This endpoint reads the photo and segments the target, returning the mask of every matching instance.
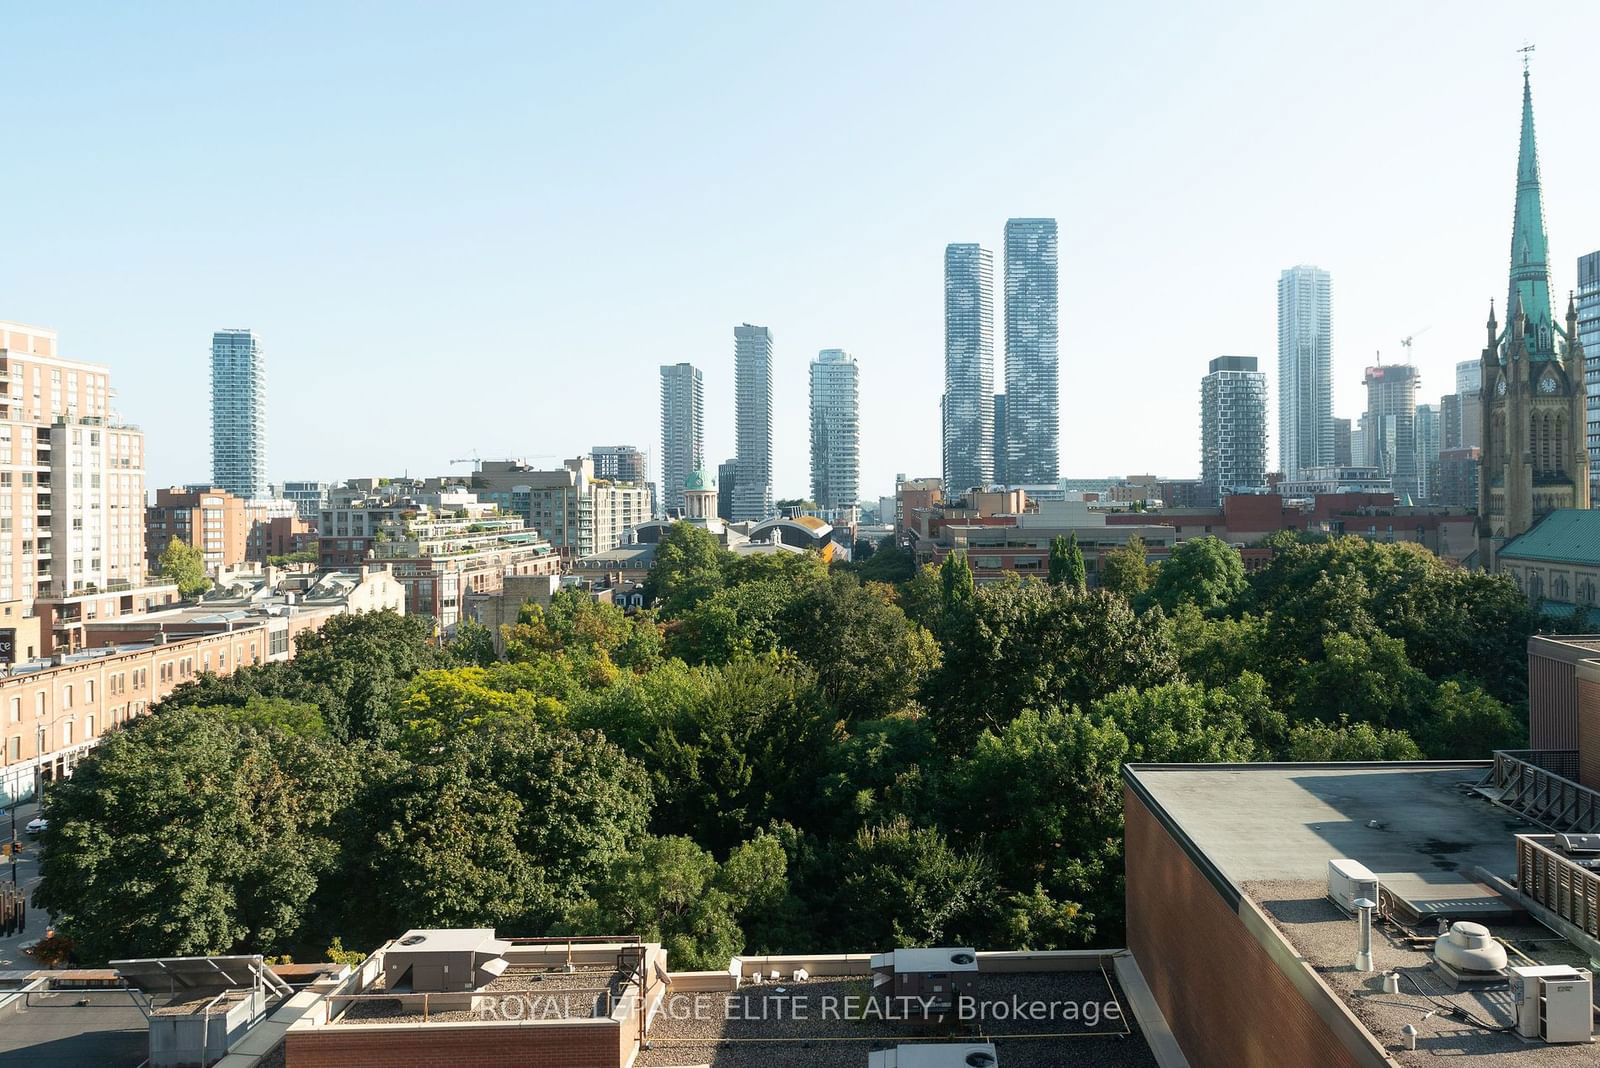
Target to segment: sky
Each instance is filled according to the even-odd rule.
[[[775,496],[809,493],[808,364],[821,348],[846,348],[860,361],[862,495],[892,492],[894,475],[938,475],[944,245],[975,240],[998,250],[1007,217],[1052,216],[1060,221],[1062,475],[1198,474],[1200,377],[1217,354],[1258,355],[1276,405],[1276,281],[1283,267],[1310,262],[1332,271],[1336,415],[1359,414],[1365,365],[1402,360],[1409,335],[1425,401],[1452,391],[1454,363],[1479,357],[1489,300],[1505,303],[1524,42],[1534,42],[1533,85],[1556,294],[1574,286],[1576,256],[1600,248],[1600,148],[1591,101],[1600,4],[1572,3],[714,4],[345,3],[56,5],[0,0],[6,71],[0,90],[0,318],[57,328],[62,355],[110,364],[121,417],[146,429],[150,486],[208,479],[209,338],[214,329],[249,326],[261,335],[269,364],[269,475],[274,481],[470,471],[463,458],[515,456],[549,464],[605,443],[647,447],[659,473],[658,366],[688,360],[704,370],[707,465],[733,455],[733,327],[746,321],[775,333]],[[1003,382],[1002,317],[997,303],[996,382]]]

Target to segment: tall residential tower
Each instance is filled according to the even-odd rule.
[[[1055,482],[1059,472],[1059,433],[1058,242],[1055,218],[1017,218],[1008,220],[1005,231],[1005,339],[1006,431],[1003,464],[1009,484],[1034,484]]]
[[[945,386],[942,402],[942,435],[943,479],[946,492],[956,497],[971,487],[987,485],[993,479],[995,462],[994,409],[994,343],[993,253],[976,244],[949,244],[945,252]]]
[[[213,336],[211,370],[212,404],[212,481],[215,486],[247,500],[270,497],[266,463],[266,379],[264,359],[259,338],[248,328],[218,331]]]
[[[821,350],[810,366],[811,451],[811,481],[813,498],[822,509],[839,510],[855,507],[859,500],[859,395],[858,366],[855,358],[842,349]]]
[[[1331,466],[1335,454],[1332,400],[1330,274],[1318,267],[1301,265],[1282,271],[1278,288],[1279,362],[1278,393],[1278,431],[1279,467],[1286,481],[1299,479],[1308,468]]]
[[[703,383],[701,370],[686,362],[660,366],[660,402],[662,486],[661,493],[662,506],[668,513],[681,513],[684,507],[684,483],[690,475],[704,466]]]
[[[773,339],[769,328],[745,323],[735,329],[735,378],[737,482],[733,494],[733,521],[761,521],[771,517],[773,510],[772,477],[772,435]]]
[[[1209,495],[1218,498],[1233,492],[1263,490],[1266,486],[1267,461],[1266,446],[1267,400],[1266,375],[1257,369],[1257,357],[1225,356],[1213,359],[1201,385],[1202,433],[1201,477]]]

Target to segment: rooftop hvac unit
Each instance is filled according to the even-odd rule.
[[[1517,1031],[1523,1037],[1536,1038],[1548,1043],[1583,1043],[1592,1041],[1593,1005],[1592,1001],[1593,979],[1589,970],[1558,966],[1513,967],[1509,970],[1517,1007]]]
[[[1356,900],[1364,898],[1375,902],[1379,900],[1379,880],[1364,864],[1348,859],[1330,859],[1328,863],[1327,884],[1327,896],[1341,909],[1352,916],[1357,913]]]
[[[868,1068],[999,1068],[994,1045],[989,1043],[967,1044],[926,1043],[922,1044],[902,1044],[893,1049],[869,1053]]]
[[[503,955],[512,948],[511,943],[497,939],[492,929],[425,929],[409,931],[386,950],[384,957],[385,984],[388,989],[422,993],[468,992],[481,989],[506,970],[508,964]]]
[[[872,956],[870,964],[873,975],[872,997],[880,1004],[886,1019],[927,1018],[953,1013],[961,1001],[970,998],[975,990],[978,970],[976,952],[970,948],[903,948]]]

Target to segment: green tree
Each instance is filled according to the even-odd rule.
[[[865,557],[859,557],[856,570],[863,582],[874,581],[900,583],[911,579],[917,570],[915,558],[912,550],[898,547],[891,535],[884,538],[874,551]]]
[[[708,531],[691,523],[672,523],[663,534],[645,585],[646,598],[664,618],[673,619],[707,598],[723,585],[723,572],[728,554]]]
[[[335,738],[343,740],[365,738],[381,741],[393,738],[399,725],[393,713],[408,695],[412,680],[423,670],[450,667],[451,656],[431,642],[430,625],[427,619],[384,611],[332,616],[319,630],[300,633],[295,640],[295,656],[288,668],[297,694],[314,695]]]
[[[1189,603],[1208,613],[1225,610],[1243,594],[1247,586],[1241,557],[1238,551],[1214,536],[1188,539],[1178,544],[1157,570],[1150,592],[1152,599],[1170,613],[1181,604]]]
[[[1146,545],[1141,536],[1135,534],[1130,536],[1126,544],[1102,552],[1100,564],[1100,586],[1132,601],[1144,593],[1152,584],[1154,568],[1148,562]]]
[[[1272,708],[1262,677],[1247,672],[1225,688],[1209,689],[1199,685],[1177,682],[1140,690],[1125,688],[1094,702],[1090,711],[1092,718],[1115,725],[1128,739],[1127,761],[1146,763],[1217,763],[1249,761],[1260,757],[1257,737],[1281,737],[1288,726],[1281,715]]]
[[[563,929],[577,932],[625,930],[662,943],[678,967],[702,970],[725,969],[731,957],[744,951],[747,941],[739,921],[742,913],[770,904],[786,891],[786,857],[775,839],[763,835],[734,849],[726,863],[719,865],[711,854],[686,837],[647,837],[636,852],[617,859],[590,899],[576,905]]]
[[[499,661],[495,646],[494,634],[489,627],[469,618],[463,618],[458,624],[448,647],[450,653],[461,665],[487,667]]]
[[[999,903],[991,869],[982,852],[954,849],[936,828],[914,827],[902,817],[884,825],[862,829],[841,850],[837,860],[837,885],[826,910],[835,944],[838,948],[887,947],[985,943]]]
[[[318,891],[335,867],[339,846],[336,818],[368,770],[388,766],[384,755],[357,747],[334,746],[318,738],[253,724],[215,709],[185,708],[144,717],[108,734],[46,798],[49,831],[44,837],[36,905],[49,910],[59,931],[75,940],[85,963],[129,957],[289,952],[302,943],[326,945],[329,932],[316,929]]]
[[[940,660],[940,650],[932,635],[908,618],[889,597],[861,586],[852,575],[840,574],[807,588],[781,612],[782,643],[814,671],[823,694],[842,719],[877,718],[902,709],[913,699]]]
[[[1137,616],[1122,598],[1100,590],[1080,592],[1070,587],[1031,582],[1008,586],[996,583],[979,590],[969,611],[945,627],[943,662],[924,692],[943,744],[957,750],[986,728],[999,729],[1024,709],[1086,704],[1126,686],[1143,687],[1166,681],[1177,673],[1177,662],[1164,618],[1157,612]]]
[[[1414,760],[1421,758],[1422,752],[1405,731],[1377,728],[1366,722],[1352,722],[1342,718],[1336,725],[1316,721],[1293,725],[1279,759],[1296,762],[1337,762]]]
[[[1428,705],[1422,721],[1414,733],[1419,746],[1430,759],[1489,759],[1496,750],[1522,748],[1527,740],[1524,725],[1501,703],[1472,684],[1464,685],[1454,680],[1439,685]]]
[[[1048,580],[1051,585],[1069,587],[1080,591],[1087,588],[1087,575],[1085,562],[1074,531],[1067,537],[1057,536],[1052,539],[1050,550]]]
[[[158,561],[158,572],[163,579],[176,584],[180,596],[186,599],[197,596],[211,588],[212,582],[207,576],[203,554],[196,548],[177,537],[172,537],[162,551]]]
[[[943,616],[946,620],[969,607],[975,596],[974,578],[966,554],[960,551],[951,551],[940,565]]]

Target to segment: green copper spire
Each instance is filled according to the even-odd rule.
[[[1531,359],[1555,359],[1556,328],[1551,311],[1549,292],[1549,263],[1529,75],[1525,68],[1515,211],[1511,244],[1510,281],[1507,311],[1506,338],[1514,336],[1520,319],[1527,320],[1525,350]]]

